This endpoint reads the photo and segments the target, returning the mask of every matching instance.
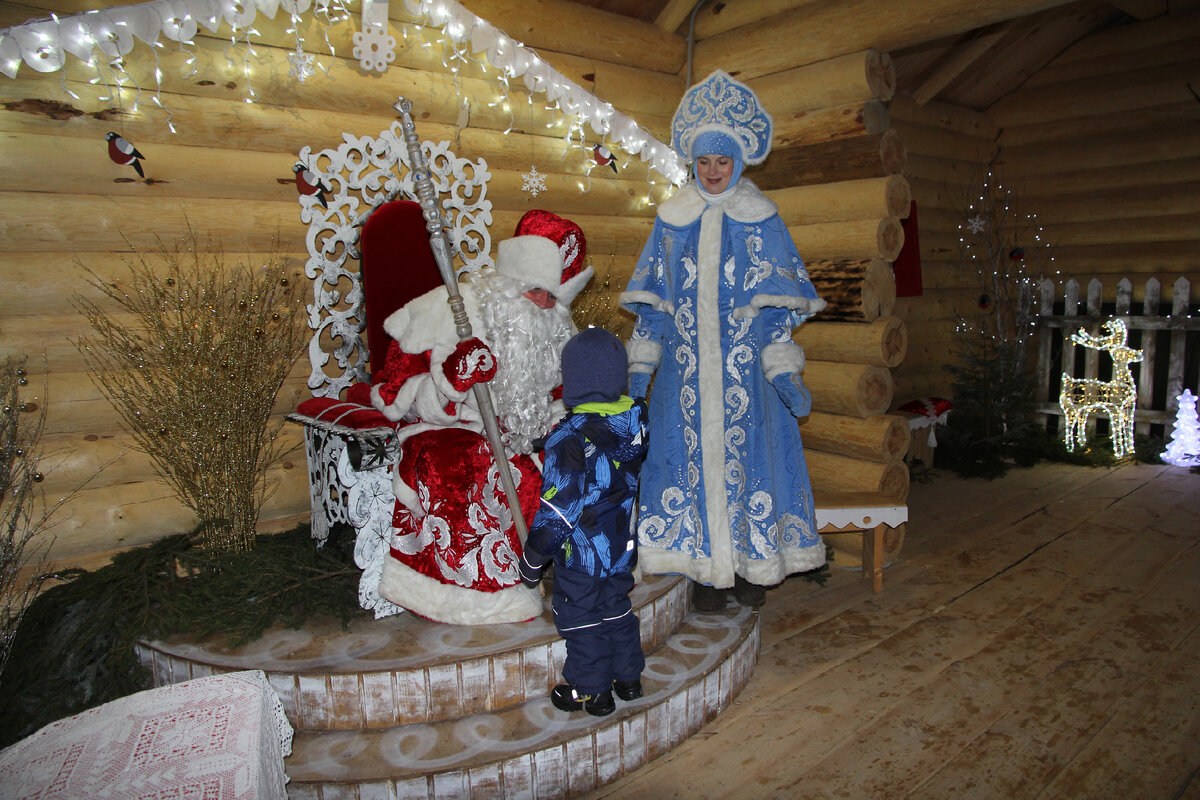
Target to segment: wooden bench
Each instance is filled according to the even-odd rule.
[[[824,534],[860,531],[862,535],[862,580],[870,582],[874,593],[882,592],[883,574],[884,536],[886,529],[899,527],[908,520],[908,509],[906,504],[887,494],[878,492],[842,492],[815,490],[817,532]]]

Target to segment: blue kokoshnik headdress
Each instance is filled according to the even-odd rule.
[[[696,150],[695,146],[719,141],[718,137],[704,136],[709,133],[720,133],[730,138],[740,150],[741,160],[747,165],[754,165],[762,162],[770,152],[773,126],[772,118],[762,107],[754,91],[721,70],[716,70],[701,82],[692,87],[683,97],[672,120],[672,148],[682,159],[689,160],[712,150]]]

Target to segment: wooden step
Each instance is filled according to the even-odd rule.
[[[458,626],[433,623],[408,613],[376,620],[365,615],[344,630],[335,619],[313,619],[301,630],[273,629],[257,641],[231,648],[219,636],[198,640],[180,636],[166,642],[143,642],[137,647],[142,663],[152,671],[155,687],[203,676],[248,669],[262,669],[279,695],[289,721],[297,730],[356,730],[459,717],[502,709],[544,696],[559,680],[566,647],[554,628],[548,595],[542,616],[529,622],[486,626]],[[655,652],[680,625],[689,606],[688,582],[673,576],[647,576],[630,595],[640,620],[642,647],[647,654]]]
[[[545,694],[501,711],[377,730],[298,732],[285,765],[289,777],[288,796],[294,800],[331,800],[335,798],[474,798],[529,797],[539,800],[577,796],[632,771],[683,742],[729,705],[747,683],[754,669],[759,646],[758,613],[732,604],[719,614],[691,614],[658,651],[648,654],[643,680],[645,697],[627,704],[618,700],[617,712],[598,719],[583,712],[565,713],[554,708]]]

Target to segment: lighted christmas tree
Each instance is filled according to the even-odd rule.
[[[1178,409],[1171,440],[1161,457],[1164,462],[1177,466],[1200,466],[1200,419],[1197,412],[1197,397],[1186,388],[1178,398]]]
[[[1034,332],[1033,285],[1048,269],[1052,258],[1035,216],[1020,209],[1019,198],[993,174],[990,164],[979,168],[976,179],[964,187],[960,206],[959,247],[962,271],[974,274],[978,290],[970,306],[956,309],[955,362],[947,367],[953,376],[952,390],[955,410],[938,454],[961,475],[996,477],[1005,472],[1007,459],[1015,457],[1015,446],[1030,426],[1027,420],[1034,394],[1034,380],[1029,359]]]

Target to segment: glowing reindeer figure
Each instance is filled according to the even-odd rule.
[[[1134,411],[1136,399],[1136,388],[1129,364],[1143,359],[1143,352],[1127,347],[1127,329],[1123,320],[1113,319],[1102,324],[1101,329],[1108,334],[1104,336],[1093,336],[1082,329],[1069,337],[1076,344],[1108,352],[1114,363],[1112,380],[1108,382],[1085,378],[1077,379],[1063,373],[1059,402],[1066,419],[1066,443],[1068,451],[1073,451],[1077,442],[1081,444],[1086,442],[1086,422],[1090,414],[1100,412],[1108,415],[1115,454],[1119,459],[1134,449]]]

